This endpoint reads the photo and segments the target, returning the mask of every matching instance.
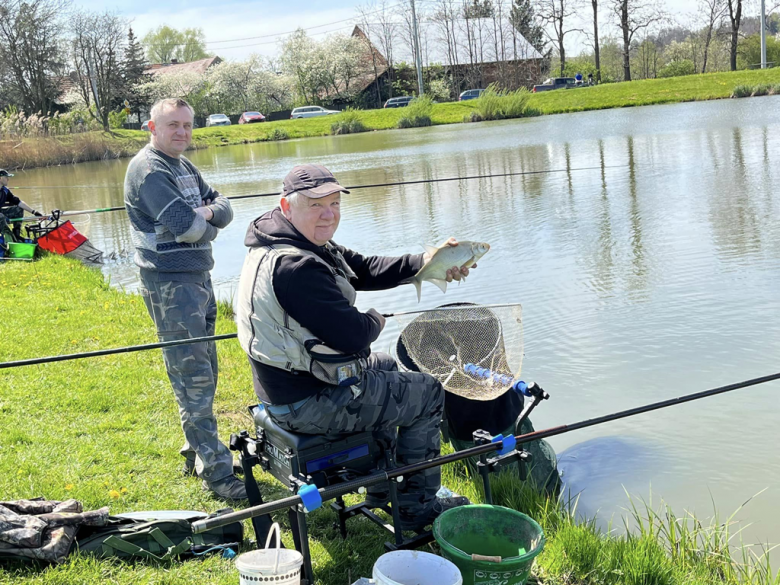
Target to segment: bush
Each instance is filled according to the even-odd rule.
[[[348,107],[346,110],[337,116],[335,121],[331,125],[331,134],[335,135],[357,133],[364,132],[368,130],[360,118],[360,115],[356,109]]]
[[[697,73],[695,67],[692,61],[688,59],[683,59],[671,62],[659,70],[657,76],[661,78],[675,77],[679,76],[690,75]]]
[[[739,85],[734,88],[731,97],[736,98],[750,97],[753,92],[752,86],[743,85]]]
[[[471,114],[466,116],[463,120],[468,122],[517,118],[529,115],[528,103],[531,94],[524,88],[513,91],[506,90],[498,88],[495,84],[491,84],[478,99],[473,100],[474,110]]]
[[[398,121],[397,128],[405,128],[431,126],[431,115],[433,107],[433,100],[428,96],[424,95],[411,101],[409,105],[404,110],[404,115]]]
[[[118,111],[113,111],[109,112],[109,127],[112,129],[119,129],[123,127],[127,119],[127,115],[126,110],[122,109]]]
[[[765,84],[760,84],[753,88],[752,96],[762,96],[769,95],[772,88],[772,86]]]
[[[267,135],[267,140],[272,141],[281,140],[285,140],[289,138],[288,132],[282,128],[276,127]]]

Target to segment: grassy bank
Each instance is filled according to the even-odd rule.
[[[729,98],[737,86],[769,86],[780,83],[780,68],[765,70],[750,70],[637,81],[538,93],[529,97],[527,114],[549,114],[659,104]],[[110,134],[94,132],[71,136],[42,139],[0,140],[0,160],[5,168],[27,168],[132,156],[148,139],[148,132],[121,130]],[[338,115],[315,118],[277,121],[268,123],[196,129],[193,135],[193,149],[346,133],[333,128]],[[364,131],[393,129],[399,127],[399,121],[405,114],[405,108],[358,111],[350,114],[352,123]],[[472,116],[475,106],[474,101],[434,104],[430,117],[432,125],[461,123],[466,119],[479,119]]]
[[[202,491],[198,480],[179,475],[181,435],[176,408],[158,350],[0,371],[0,500],[45,496],[52,499],[77,498],[90,510],[108,505],[113,513],[157,509],[217,510],[225,504]],[[496,502],[527,512],[544,526],[548,543],[536,566],[537,582],[552,585],[565,584],[646,585],[772,583],[766,562],[747,558],[746,565],[731,560],[749,554],[729,541],[729,519],[701,522],[690,517],[676,518],[670,509],[639,506],[634,511],[640,528],[628,538],[603,535],[592,522],[578,522],[567,503],[541,497],[508,476],[493,483]],[[0,281],[7,307],[24,307],[1,321],[0,361],[76,352],[155,341],[154,333],[140,297],[109,288],[99,273],[61,257],[48,257],[36,263],[0,263]],[[186,584],[193,583],[233,585],[238,580],[232,562],[217,557],[158,565],[148,562],[99,561],[74,555],[64,566],[0,567],[1,584]],[[326,506],[310,515],[314,563],[319,585],[346,585],[361,576],[370,576],[373,563],[382,552],[386,534],[365,519],[350,520],[350,538],[342,542],[334,525],[335,515]],[[245,407],[254,401],[247,360],[235,340],[219,342],[220,384],[216,405],[222,437],[251,426]],[[478,502],[482,498],[478,486],[468,479],[464,467],[455,463],[444,468],[446,485]],[[277,482],[257,472],[266,500],[287,495]],[[235,332],[235,325],[222,310],[216,332]],[[278,514],[287,546],[292,545],[285,514]]]

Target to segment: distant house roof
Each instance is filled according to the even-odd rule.
[[[156,75],[163,74],[167,74],[175,72],[192,72],[200,74],[204,74],[209,68],[222,62],[221,57],[215,56],[204,59],[182,63],[173,62],[169,64],[152,64],[143,72],[146,74]]]
[[[362,65],[365,69],[366,73],[360,76],[352,82],[358,88],[358,92],[362,92],[372,84],[375,80],[383,75],[389,70],[389,66],[385,57],[373,44],[359,26],[355,25],[351,36],[360,39],[365,47],[362,58]],[[376,65],[376,72],[373,70]]]

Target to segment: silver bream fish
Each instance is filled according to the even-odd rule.
[[[475,264],[481,257],[489,251],[491,245],[481,242],[462,241],[456,246],[450,246],[444,245],[437,247],[426,245],[425,250],[432,257],[413,278],[411,282],[415,285],[419,302],[421,298],[421,285],[424,280],[431,282],[445,292],[447,287],[447,270],[455,266],[468,268]]]

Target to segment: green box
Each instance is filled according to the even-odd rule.
[[[37,246],[36,244],[20,243],[8,242],[8,258],[16,258],[33,259]]]

